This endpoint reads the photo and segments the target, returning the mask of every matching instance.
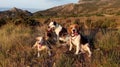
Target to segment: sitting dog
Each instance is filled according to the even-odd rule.
[[[60,41],[65,41],[64,37],[68,34],[67,31],[67,29],[66,29],[54,21],[55,22],[50,22],[48,27],[48,31],[54,31],[57,36],[56,39],[58,43],[60,39]]]
[[[52,30],[51,31],[47,30],[46,29],[45,37],[46,35],[46,39],[52,44],[56,44],[55,43],[57,40],[56,41],[57,37],[56,33]]]
[[[72,49],[72,46],[75,45],[76,46],[76,50],[75,54],[78,54],[80,50],[82,53],[88,52],[89,53],[88,57],[91,57],[91,53],[92,54],[89,47],[89,43],[88,40],[79,33],[79,26],[76,24],[72,24],[74,25],[70,25],[70,27],[68,29],[68,33],[70,34],[70,38],[69,42],[70,46],[69,51],[73,50]]]
[[[44,37],[37,37],[36,40],[37,40],[33,46],[32,48],[37,48],[38,54],[37,55],[39,58],[40,54],[39,52],[44,50],[48,50],[47,51],[50,57],[51,55],[51,51],[49,46],[47,45]]]

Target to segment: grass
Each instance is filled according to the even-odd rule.
[[[119,39],[120,41],[120,34],[118,32],[114,31],[111,31],[107,32],[103,34],[102,35],[101,37],[96,39],[98,41],[95,42],[96,46],[97,47],[101,49],[99,51],[101,52],[95,51],[96,56],[97,55],[98,55],[96,60],[94,60],[96,63],[97,59],[101,61],[96,64],[100,64],[100,66],[107,67],[118,67],[120,65],[120,61],[117,59],[120,59],[119,57],[120,55],[120,49],[119,51],[120,46],[119,43],[120,45]],[[95,55],[94,58],[96,57]]]
[[[100,31],[94,36],[96,37],[94,43],[95,47],[100,49],[98,50],[93,50],[93,53],[91,58],[87,58],[86,55],[81,55],[75,56],[73,52],[75,51],[73,49],[72,53],[67,54],[66,52],[68,48],[69,47],[64,47],[58,48],[53,45],[53,49],[52,50],[53,56],[51,57],[49,57],[45,51],[41,52],[40,54],[41,54],[39,58],[37,58],[37,52],[31,48],[34,43],[35,43],[35,39],[34,38],[39,35],[44,35],[45,33],[43,32],[46,27],[46,25],[44,25],[40,27],[34,28],[28,27],[21,25],[15,26],[17,25],[12,24],[8,24],[3,26],[0,28],[0,67],[119,67],[120,65],[120,47],[119,43],[120,45],[119,39],[120,41],[120,31],[108,31],[104,33]]]
[[[0,64],[2,67],[6,67],[8,66],[13,67],[18,65],[19,64],[23,65],[23,62],[25,62],[24,60],[28,58],[29,58],[29,56],[27,57],[26,53],[27,54],[29,55],[30,48],[32,44],[31,39],[32,30],[29,30],[31,29],[26,27],[20,26],[16,26],[12,24],[8,24],[4,26],[3,26],[0,31],[0,38],[1,36],[0,40],[0,44],[1,48],[0,49],[1,49],[0,54],[0,58],[2,58],[1,62],[0,60]],[[27,58],[25,58],[26,56]]]

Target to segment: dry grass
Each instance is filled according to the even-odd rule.
[[[5,25],[0,28],[0,67],[36,67],[119,67],[120,65],[120,60],[117,59],[120,59],[120,41],[119,43],[120,37],[120,30],[116,31],[104,31],[106,32],[101,31],[97,32],[95,36],[94,34],[95,39],[94,39],[93,43],[97,49],[98,48],[100,49],[98,50],[92,50],[93,54],[91,58],[87,58],[85,54],[81,55],[75,56],[73,52],[76,50],[74,50],[70,53],[66,53],[66,52],[68,49],[68,47],[64,47],[58,48],[54,45],[51,46],[53,47],[52,52],[53,56],[49,57],[45,51],[41,52],[41,54],[39,58],[37,58],[37,52],[31,48],[35,41],[34,37],[35,38],[37,36],[43,36],[45,33],[45,31],[47,24],[41,23],[41,25],[42,26],[33,28],[29,27],[26,27],[21,25],[17,26],[13,24],[9,24]],[[69,24],[73,22],[75,21],[70,21],[70,23],[69,22],[65,25],[64,21],[66,21],[67,20],[63,20],[63,22],[64,23],[59,23],[67,27],[69,26]],[[60,21],[62,22],[60,19],[56,19],[60,22]],[[70,20],[72,19],[67,19]],[[85,19],[87,18],[83,18]],[[82,20],[84,21],[86,20]]]

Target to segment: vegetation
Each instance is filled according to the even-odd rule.
[[[92,49],[93,55],[92,53],[92,57],[90,58],[87,57],[86,54],[82,54],[77,56],[74,55],[74,51],[73,49],[72,53],[66,53],[68,49],[68,47],[64,47],[58,48],[54,45],[50,45],[53,47],[52,52],[53,56],[49,57],[45,51],[41,52],[41,54],[39,58],[37,58],[37,52],[31,48],[32,46],[35,42],[35,37],[40,35],[44,35],[43,31],[47,30],[46,29],[47,23],[51,20],[55,20],[59,22],[61,22],[54,18],[52,19],[48,19],[44,20],[40,27],[39,26],[35,26],[34,28],[28,25],[21,24],[17,25],[11,22],[1,26],[0,31],[0,60],[0,66],[3,67],[27,67],[25,66],[32,67],[83,67],[81,66],[90,67],[102,67],[100,66],[107,67],[119,67],[120,65],[120,61],[117,59],[120,59],[120,47],[119,43],[120,45],[119,39],[120,41],[120,31],[118,30],[111,30],[117,26],[113,26],[114,25],[116,25],[115,20],[104,19],[100,20],[94,21],[89,17],[85,22],[84,24],[79,20],[81,20],[80,18],[75,20],[76,21],[70,21],[73,19],[66,20],[68,24],[64,25],[64,23],[60,23],[60,24],[65,26],[66,27],[70,25],[73,22],[79,24],[79,25],[84,27],[83,30],[87,29],[84,26],[86,25],[89,29],[97,29],[98,26],[99,28],[99,29],[95,34],[94,36],[86,34],[88,35],[90,40],[93,39],[92,44],[96,46],[94,47],[97,49]],[[42,21],[37,18],[36,20],[40,22]],[[92,30],[89,30],[89,32],[92,33]],[[85,35],[86,33],[82,33]],[[63,17],[62,19],[64,20]],[[112,25],[113,27],[111,27]]]
[[[109,7],[108,4],[110,2],[102,3],[103,0],[98,0],[93,4],[88,2],[88,5],[87,3],[79,4],[69,4],[64,7],[65,8],[59,7],[58,11],[53,8],[45,11],[34,13],[34,16],[31,15],[31,13],[15,8],[11,11],[0,12],[0,67],[119,67],[120,65],[120,40],[120,18],[119,20],[120,11],[117,10],[119,6],[114,4],[120,4],[119,0],[114,0],[119,2],[117,2],[112,3]],[[35,42],[35,37],[40,36],[44,36],[49,22],[54,20],[66,28],[68,28],[70,24],[77,23],[80,27],[80,32],[88,38],[90,42],[92,53],[92,57],[88,58],[86,54],[74,55],[74,53],[75,49],[72,50],[74,51],[68,52],[68,46],[64,46],[59,48],[55,46],[57,46],[57,44],[50,44],[52,47],[52,56],[48,56],[47,52],[43,51],[40,53],[40,57],[38,59],[36,50],[32,49],[32,47]],[[105,8],[101,7],[102,8],[98,12],[94,12],[95,10],[100,9],[95,6],[97,5],[98,7],[101,6],[108,6],[108,7]],[[115,9],[110,8],[115,5]],[[53,10],[57,11],[58,12],[51,11]],[[118,11],[114,13],[114,10]],[[69,8],[70,6],[74,9]],[[82,0],[85,1],[89,1],[87,0]],[[77,9],[80,8],[82,9]],[[67,11],[69,12],[64,12]]]

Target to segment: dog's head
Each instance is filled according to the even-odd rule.
[[[53,21],[49,23],[48,30],[49,31],[53,30],[57,25],[58,24],[54,21]]]
[[[41,44],[44,42],[45,38],[46,37],[39,36],[41,37],[36,37],[36,39],[40,45]]]
[[[68,32],[71,36],[78,35],[79,31],[79,26],[77,24],[73,24],[69,26],[71,27],[68,28]]]
[[[37,40],[35,44],[34,43],[33,48],[37,47],[38,45],[42,45],[44,42],[45,38],[41,36],[39,37],[34,38]]]

